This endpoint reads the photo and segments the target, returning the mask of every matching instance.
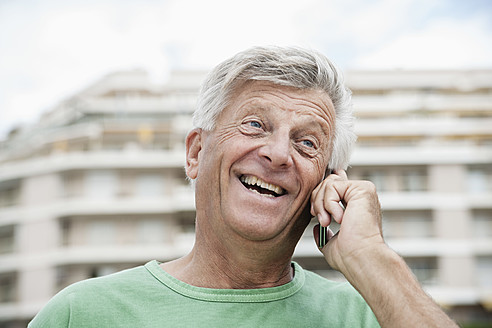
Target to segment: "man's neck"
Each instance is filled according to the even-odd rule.
[[[209,245],[197,236],[197,241],[192,251],[187,255],[179,259],[160,265],[164,270],[176,278],[193,286],[220,289],[250,289],[274,287],[286,284],[293,279],[294,271],[291,265],[291,259],[292,251],[284,250],[283,254],[267,245],[260,245],[254,248],[236,247],[225,247],[221,244]]]

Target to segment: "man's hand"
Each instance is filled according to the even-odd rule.
[[[345,171],[341,170],[328,176],[313,192],[311,198],[311,214],[318,217],[321,226],[327,227],[333,219],[340,224],[340,231],[335,235],[329,231],[328,235],[329,241],[321,250],[329,265],[344,274],[348,281],[359,291],[373,311],[382,327],[458,327],[422,289],[403,259],[386,245],[383,240],[381,224],[382,220],[380,206],[375,186],[371,182],[363,181],[348,181]],[[319,235],[315,232],[315,238]]]
[[[311,215],[317,216],[321,226],[325,227],[329,225],[332,219],[341,224],[339,232],[334,236],[330,230],[328,234],[329,241],[322,251],[330,266],[346,275],[350,273],[350,261],[358,261],[358,256],[364,256],[364,252],[372,251],[376,248],[385,246],[382,235],[380,205],[374,184],[367,181],[348,181],[345,171],[341,170],[328,176],[312,193]]]

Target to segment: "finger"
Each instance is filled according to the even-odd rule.
[[[324,183],[322,183],[314,190],[312,194],[311,201],[312,212],[313,216],[317,216],[318,220],[322,226],[327,227],[331,222],[331,217],[324,207],[323,202],[324,197],[325,193]]]
[[[322,207],[336,222],[341,223],[344,211],[342,206],[340,204],[341,198],[347,188],[347,182],[341,179],[342,178],[338,178],[333,180],[326,184],[324,189],[323,198],[320,197],[316,200],[322,202],[322,205],[317,205]]]
[[[348,180],[348,177],[346,171],[342,169],[338,169],[340,170],[335,170],[334,173],[335,174],[344,180]]]
[[[333,218],[340,224],[343,216],[344,208],[340,203],[341,198],[348,186],[347,181],[338,175],[332,174],[316,187],[311,196],[311,212],[313,216],[318,216],[318,220],[322,226],[327,227]],[[342,175],[346,176],[342,169]]]
[[[322,182],[312,191],[311,196],[311,200],[310,198],[311,203],[311,207],[310,212],[313,217],[317,216],[317,214],[314,208],[314,199],[316,199],[318,195],[319,191],[320,187],[321,189]]]

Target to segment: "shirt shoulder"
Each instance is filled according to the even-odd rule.
[[[112,310],[109,307],[112,301],[121,299],[120,294],[130,294],[139,295],[138,291],[142,291],[142,284],[148,284],[149,280],[143,278],[147,271],[142,266],[101,277],[84,280],[73,284],[65,288],[58,293],[43,307],[29,324],[28,328],[43,327],[68,327],[70,323],[77,317],[86,314],[96,315],[102,311],[107,312]]]
[[[330,322],[345,327],[380,327],[374,314],[369,306],[364,299],[354,287],[347,282],[341,282],[330,280],[308,270],[304,270],[306,278],[305,286],[302,291],[302,297],[307,300],[311,300],[309,305],[316,308],[316,313],[323,313]]]

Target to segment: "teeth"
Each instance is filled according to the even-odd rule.
[[[241,179],[242,182],[253,186],[255,185],[260,187],[271,191],[279,195],[282,194],[282,188],[278,186],[271,184],[267,183],[260,179],[255,176],[251,176],[247,175],[249,176],[242,176]],[[256,190],[252,190],[254,191],[258,193]],[[267,196],[272,196],[273,198],[272,194]]]
[[[268,194],[262,194],[258,192],[258,191],[254,189],[248,188],[249,190],[258,194],[262,196],[273,198],[275,197],[275,196]]]

